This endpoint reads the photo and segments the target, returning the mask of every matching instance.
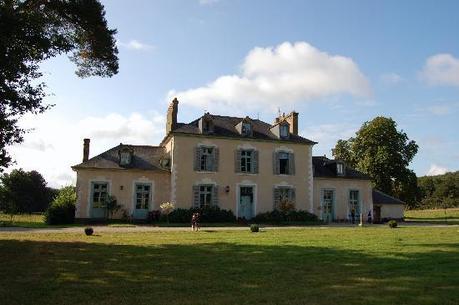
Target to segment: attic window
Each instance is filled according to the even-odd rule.
[[[241,134],[245,136],[250,136],[252,132],[252,128],[251,124],[247,122],[244,122],[242,123]]]
[[[209,132],[211,130],[210,123],[211,125],[210,121],[206,120],[202,123],[204,123],[203,126],[203,132]]]
[[[289,132],[289,125],[287,124],[282,124],[284,125],[280,125],[280,137],[286,139],[284,138],[288,138]]]
[[[132,152],[128,150],[121,150],[119,154],[120,160],[120,164],[121,166],[125,166],[130,164],[132,159]]]
[[[342,176],[344,175],[344,164],[342,163],[338,163],[336,164],[337,168],[337,175]]]

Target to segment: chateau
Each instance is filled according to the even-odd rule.
[[[231,210],[237,217],[249,219],[260,213],[276,209],[282,199],[287,199],[294,204],[296,209],[308,211],[327,221],[337,221],[348,220],[352,210],[357,217],[361,213],[365,221],[370,213],[375,221],[391,218],[403,219],[403,202],[372,189],[369,177],[347,166],[342,161],[313,156],[313,146],[318,143],[298,135],[299,114],[295,112],[277,117],[272,124],[255,119],[215,115],[208,113],[189,123],[178,123],[178,100],[174,99],[167,109],[166,135],[158,146],[120,144],[93,158],[89,158],[90,139],[84,139],[83,162],[71,168],[77,172],[77,199],[76,219],[91,219],[105,217],[102,204],[108,195],[114,195],[127,213],[136,219],[145,219],[149,211],[158,210],[161,203],[169,201],[179,208],[214,206]]]

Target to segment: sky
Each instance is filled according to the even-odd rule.
[[[70,167],[81,162],[83,138],[91,138],[90,157],[94,156],[120,143],[158,145],[164,135],[167,106],[173,97],[179,97],[179,122],[190,122],[207,111],[214,114],[250,117],[272,122],[279,112],[299,111],[299,134],[318,143],[313,150],[314,155],[330,155],[337,140],[351,138],[364,122],[379,116],[392,117],[406,134],[419,145],[419,150],[410,166],[418,176],[439,174],[459,170],[459,17],[459,1],[334,1],[202,0],[126,1],[104,0],[108,26],[119,30],[116,36],[119,53],[119,73],[111,78],[77,78],[74,64],[64,55],[46,61],[41,66],[48,92],[47,103],[56,105],[42,115],[28,115],[21,120],[21,125],[29,130],[24,142],[9,148],[17,163],[9,169],[38,170],[53,187],[75,184],[76,174]]]

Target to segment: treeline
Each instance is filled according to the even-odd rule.
[[[0,211],[9,214],[33,213],[46,211],[48,207],[55,197],[57,196],[58,190],[47,186],[47,182],[39,172],[35,171],[25,171],[22,169],[16,169],[8,173],[0,174]]]
[[[446,208],[459,207],[459,171],[454,172],[449,172],[445,174],[436,176],[428,176],[418,177],[417,183],[418,185],[417,208]]]

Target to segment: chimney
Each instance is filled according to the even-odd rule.
[[[292,111],[289,115],[285,117],[285,119],[289,124],[290,126],[290,130],[289,130],[291,134],[298,135],[298,117],[299,113]]]
[[[167,112],[166,132],[166,134],[168,134],[176,128],[177,124],[178,105],[179,101],[178,102],[177,98],[174,98],[172,102],[169,105]]]
[[[90,139],[86,138],[84,139],[83,152],[83,162],[84,162],[88,161],[89,157],[90,141]]]

